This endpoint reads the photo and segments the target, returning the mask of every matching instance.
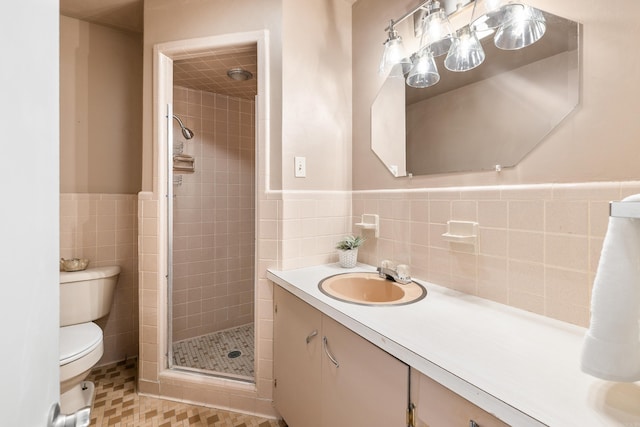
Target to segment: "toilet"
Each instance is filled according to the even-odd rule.
[[[92,268],[75,272],[60,272],[60,378],[61,410],[62,414],[69,414],[91,404],[93,397],[93,384],[83,381],[103,355],[103,331],[93,321],[105,316],[109,313],[120,271],[118,266]]]

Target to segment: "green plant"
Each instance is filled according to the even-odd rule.
[[[336,248],[340,250],[352,250],[357,248],[364,243],[366,239],[360,236],[348,235],[350,236],[345,236],[345,238],[337,243]]]

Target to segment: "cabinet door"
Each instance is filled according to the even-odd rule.
[[[416,407],[416,427],[447,426],[469,426],[471,420],[475,421],[479,427],[508,427],[508,425],[435,381],[416,371],[412,371],[412,399]]]
[[[320,427],[321,413],[320,379],[321,371],[320,363],[321,353],[321,313],[317,310],[278,286],[274,286],[274,298],[276,310],[274,317],[274,377],[276,381],[274,392],[275,406],[290,427]]]
[[[327,340],[323,353],[322,367],[323,371],[322,386],[323,400],[322,423],[323,427],[406,427],[406,412],[408,405],[408,383],[409,373],[408,366],[328,317],[323,316],[323,335]],[[340,366],[335,365],[331,358],[335,359]]]

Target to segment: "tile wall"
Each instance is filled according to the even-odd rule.
[[[212,379],[186,380],[164,370],[163,349],[163,278],[158,273],[160,263],[158,236],[162,226],[159,215],[160,203],[153,193],[141,193],[139,202],[141,270],[141,371],[140,388],[145,393],[268,415],[275,414],[271,401],[273,376],[272,363],[273,289],[265,274],[267,268],[290,269],[336,261],[334,243],[349,231],[360,232],[352,223],[358,222],[362,213],[380,214],[380,237],[376,240],[368,229],[362,233],[369,239],[360,250],[360,261],[374,265],[384,258],[411,264],[412,276],[457,290],[583,326],[588,325],[591,288],[608,222],[608,202],[640,192],[640,182],[541,185],[353,192],[270,192],[264,188],[264,179],[259,172],[258,239],[258,266],[256,292],[256,333],[257,353],[256,386],[240,387],[236,384]],[[475,247],[446,242],[441,237],[450,219],[479,222],[479,240]]]
[[[89,267],[116,265],[121,266],[121,272],[117,286],[114,301],[109,315],[97,322],[104,332],[104,354],[99,364],[107,364],[138,355],[138,258],[137,237],[138,233],[137,212],[137,195],[121,194],[94,194],[66,193],[60,195],[60,257],[65,258],[86,258],[90,260]]]
[[[413,276],[460,291],[582,326],[588,326],[591,290],[608,221],[608,202],[640,192],[640,182],[621,183],[565,184],[440,189],[432,190],[355,192],[353,196],[353,221],[357,222],[363,213],[380,214],[380,239],[369,239],[360,250],[360,260],[375,266],[384,258],[410,264]],[[441,236],[446,230],[448,220],[475,221],[479,223],[479,237],[477,246],[446,242]],[[371,231],[364,231],[364,236],[371,236]]]
[[[351,234],[351,192],[324,192],[285,192],[279,202],[280,217],[279,221],[263,219],[262,237],[269,237],[267,233],[273,233],[277,226],[281,229],[282,248],[280,269],[286,270],[323,264],[337,262],[337,253],[334,246],[346,235]]]
[[[255,208],[255,114],[254,101],[174,86],[174,112],[195,134],[193,139],[185,141],[176,125],[174,136],[177,151],[195,158],[195,172],[174,173],[174,177],[181,177],[181,184],[174,184],[174,228],[173,251],[174,262],[173,321],[173,340],[181,340],[253,322],[254,318]]]

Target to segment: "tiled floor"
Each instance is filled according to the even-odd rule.
[[[280,421],[267,419],[226,411],[191,405],[137,395],[135,385],[135,381],[137,369],[135,359],[94,369],[87,379],[95,383],[95,397],[91,415],[91,426],[140,427],[212,426],[219,427],[287,427],[284,423]]]
[[[213,371],[239,378],[253,380],[254,376],[254,327],[252,323],[234,328],[173,343],[173,360],[174,366],[187,367],[192,369]]]

